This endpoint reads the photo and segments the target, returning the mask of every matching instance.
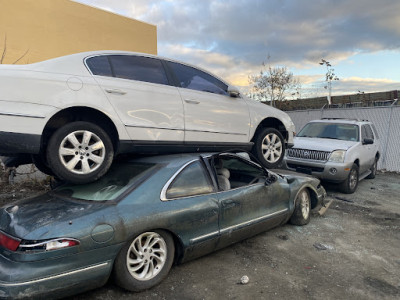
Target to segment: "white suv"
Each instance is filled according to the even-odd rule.
[[[288,169],[304,173],[310,174],[323,180],[340,183],[342,191],[346,193],[352,193],[356,190],[359,180],[366,178],[374,178],[377,170],[377,165],[380,155],[379,149],[380,147],[379,138],[375,127],[371,122],[363,120],[354,120],[334,118],[325,119],[312,121],[306,124],[300,131],[294,139],[294,147],[286,150],[285,162]]]
[[[286,113],[240,95],[239,90],[205,71],[186,64],[154,56],[128,52],[100,51],[75,54],[29,65],[0,65],[0,155],[11,155],[32,154],[34,163],[43,171],[54,174],[61,179],[77,183],[94,181],[107,172],[115,155],[122,153],[150,153],[215,151],[233,148],[251,149],[266,167],[276,167],[282,160],[285,148],[293,144],[294,124]]]

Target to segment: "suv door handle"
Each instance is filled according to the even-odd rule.
[[[106,92],[112,94],[124,95],[127,93],[123,91],[118,89],[105,89]]]
[[[187,103],[194,104],[198,104],[201,102],[193,99],[185,99],[183,100]]]

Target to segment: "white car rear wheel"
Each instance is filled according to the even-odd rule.
[[[98,126],[92,123],[86,122],[74,122],[65,125],[56,131],[51,138],[47,147],[47,161],[54,174],[61,179],[78,184],[91,182],[96,180],[105,174],[111,165],[114,153],[112,143],[107,133]]]

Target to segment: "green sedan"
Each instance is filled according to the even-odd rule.
[[[150,288],[160,283],[167,275],[172,265],[193,259],[287,222],[297,225],[306,225],[310,219],[310,211],[323,201],[326,194],[318,179],[296,175],[280,175],[265,169],[250,159],[247,153],[189,154],[146,157],[114,164],[111,170],[98,181],[84,185],[64,184],[41,196],[14,202],[2,208],[0,214],[0,294],[1,298],[62,297],[78,293],[101,286],[112,276],[117,284],[127,290],[137,292]]]

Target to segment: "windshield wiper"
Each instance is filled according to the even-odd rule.
[[[336,137],[329,137],[325,136],[323,137],[318,137],[320,138],[333,139],[340,139]]]

